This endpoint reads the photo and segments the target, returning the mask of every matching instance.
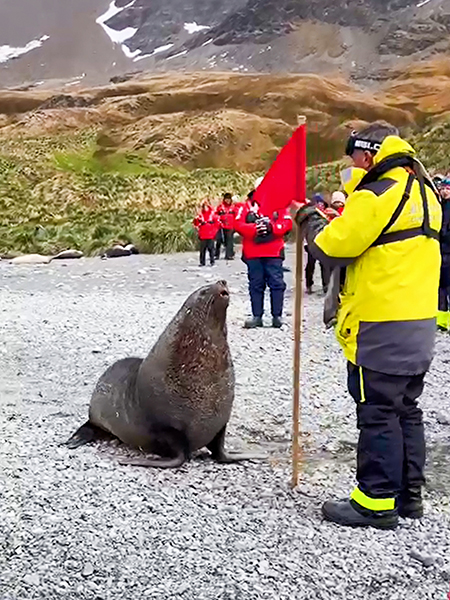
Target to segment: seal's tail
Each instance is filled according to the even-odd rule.
[[[71,449],[75,449],[81,446],[104,437],[105,433],[100,429],[88,421],[78,429],[67,441],[65,445]]]

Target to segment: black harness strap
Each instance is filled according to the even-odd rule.
[[[430,219],[428,202],[426,188],[427,183],[433,189],[431,185],[424,178],[421,171],[420,164],[412,157],[408,155],[396,155],[387,158],[372,169],[366,174],[356,189],[362,189],[369,184],[377,180],[383,175],[394,168],[399,167],[407,168],[413,170],[409,174],[406,186],[400,202],[386,226],[383,229],[380,235],[370,247],[374,247],[386,244],[413,238],[419,236],[425,236],[432,239],[439,240],[439,232],[432,229],[430,225]],[[418,180],[421,194],[424,217],[422,225],[418,227],[395,232],[387,233],[397,221],[409,200],[413,184],[416,179]]]
[[[401,241],[424,235],[424,232],[422,226],[415,228],[383,234],[379,236],[379,237],[370,247],[374,247],[394,242]],[[431,229],[429,237],[433,239],[439,240],[439,233]]]
[[[409,200],[412,188],[415,178],[414,174],[410,173],[407,182],[405,189],[399,204],[393,214],[390,220],[383,230],[381,234],[385,234],[394,224],[400,216],[408,200]]]

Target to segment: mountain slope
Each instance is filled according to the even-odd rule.
[[[57,79],[69,87],[85,84],[105,83],[111,78],[127,71],[196,70],[255,72],[338,72],[357,79],[379,78],[385,69],[397,64],[405,65],[430,56],[449,53],[450,37],[450,0],[360,0],[356,2],[327,0],[207,0],[85,0],[43,0],[31,3],[27,0],[0,0],[0,88]]]

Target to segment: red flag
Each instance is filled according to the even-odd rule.
[[[282,149],[261,183],[256,189],[253,199],[259,204],[261,213],[268,216],[281,209],[287,209],[293,202],[304,203],[306,199],[306,123],[297,128],[289,141]]]

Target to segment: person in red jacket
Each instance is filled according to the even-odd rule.
[[[278,328],[282,327],[282,317],[284,294],[286,287],[283,274],[284,237],[292,228],[292,220],[287,211],[281,211],[270,216],[264,216],[259,213],[259,206],[252,198],[254,192],[250,192],[247,202],[240,210],[235,223],[235,229],[242,236],[243,248],[243,260],[247,264],[250,296],[253,317],[245,322],[245,328],[263,327],[262,317],[264,312],[264,294],[266,286],[270,287],[272,320],[272,326]]]
[[[216,245],[215,258],[219,260],[220,256],[221,245],[225,245],[225,260],[232,260],[234,257],[234,225],[237,214],[237,209],[230,193],[224,193],[223,200],[216,210],[219,219],[220,227],[216,240]]]
[[[217,215],[209,202],[205,201],[201,206],[201,211],[195,218],[193,222],[194,225],[197,229],[200,242],[200,266],[205,266],[206,262],[206,252],[208,251],[210,259],[210,264],[212,267],[215,263],[214,248],[214,243],[219,227],[219,223]]]

